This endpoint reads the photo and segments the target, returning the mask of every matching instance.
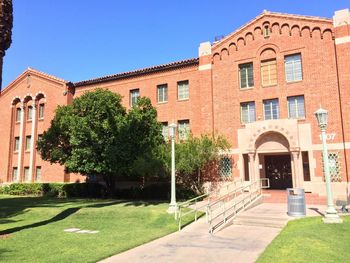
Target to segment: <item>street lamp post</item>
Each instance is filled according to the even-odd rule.
[[[324,174],[326,182],[327,200],[327,208],[325,217],[323,218],[323,222],[326,223],[342,223],[342,220],[338,215],[333,202],[333,197],[331,185],[331,181],[329,167],[329,163],[327,146],[326,141],[326,131],[328,120],[328,111],[324,109],[320,108],[314,113],[316,117],[318,124],[319,127],[321,131],[321,135],[323,148],[323,158]]]
[[[171,192],[171,199],[168,210],[166,211],[169,213],[175,213],[177,209],[176,196],[176,192],[175,173],[175,141],[176,129],[177,125],[174,123],[173,123],[169,125],[170,130],[171,146]]]

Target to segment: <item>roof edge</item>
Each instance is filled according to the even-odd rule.
[[[163,64],[145,68],[135,70],[131,71],[114,74],[92,79],[75,82],[72,84],[76,87],[80,87],[86,85],[90,85],[100,83],[128,78],[140,76],[147,74],[150,74],[164,71],[187,67],[199,65],[199,58],[192,58],[190,59],[189,59]]]

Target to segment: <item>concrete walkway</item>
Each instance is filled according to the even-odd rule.
[[[259,256],[270,242],[276,237],[281,230],[280,228],[261,226],[239,225],[232,225],[212,235],[208,233],[208,225],[205,221],[205,217],[178,232],[177,232],[106,259],[100,262],[107,263],[115,262],[122,263],[126,262],[139,263],[165,263],[180,262],[184,263],[189,262],[194,263],[198,262],[203,263],[228,262],[243,263],[255,262]],[[288,221],[295,218],[286,216],[286,204],[278,204],[264,203],[249,210],[249,213],[261,214],[266,213],[275,217],[279,217]],[[318,210],[323,212],[326,208],[313,205],[307,209],[307,216],[314,216],[319,215]]]

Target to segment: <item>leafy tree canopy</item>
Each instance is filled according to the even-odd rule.
[[[148,98],[139,98],[137,104],[128,111],[122,106],[120,95],[107,90],[98,89],[92,92],[88,92],[78,98],[74,99],[72,105],[58,107],[50,128],[43,134],[42,138],[38,143],[38,148],[44,160],[65,165],[68,171],[85,175],[101,175],[105,180],[109,190],[113,191],[116,176],[127,176],[135,161],[144,156],[148,156],[152,153],[152,149],[163,142],[161,131],[161,124],[157,122],[157,112]]]

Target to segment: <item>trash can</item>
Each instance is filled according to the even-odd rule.
[[[298,217],[302,217],[306,215],[305,193],[304,189],[298,188],[289,188],[287,189],[288,203],[288,215],[291,216]]]

